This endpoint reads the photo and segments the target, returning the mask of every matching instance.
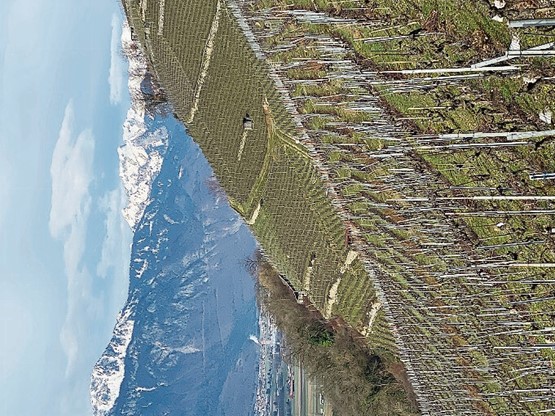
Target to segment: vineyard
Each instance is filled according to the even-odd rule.
[[[555,412],[555,186],[555,133],[553,114],[555,107],[555,10],[550,1],[360,0],[209,0],[202,2],[170,0],[126,0],[128,18],[176,112],[205,153],[234,208],[246,219],[274,267],[328,319],[339,318],[356,329],[371,348],[402,361],[423,415],[540,415]]]

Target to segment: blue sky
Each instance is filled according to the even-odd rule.
[[[124,203],[118,176],[117,146],[121,143],[122,125],[129,103],[126,86],[125,65],[119,53],[119,39],[121,28],[121,13],[117,0],[0,0],[0,265],[0,414],[8,416],[47,415],[91,415],[88,392],[91,368],[109,341],[117,312],[123,305],[126,295],[131,234],[120,215]]]

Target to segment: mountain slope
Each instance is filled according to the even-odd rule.
[[[129,298],[118,319],[112,339],[93,371],[91,386],[91,399],[95,415],[253,415],[259,359],[258,346],[248,338],[258,332],[254,284],[240,261],[251,254],[256,247],[253,237],[223,196],[214,189],[211,169],[199,149],[187,135],[180,123],[164,107],[149,113],[140,98],[145,88],[149,88],[146,67],[141,64],[141,56],[138,50],[130,58],[130,87],[134,101],[124,128],[126,139],[121,151],[121,175],[128,194],[129,204],[124,213],[131,227],[135,229],[131,258]]]

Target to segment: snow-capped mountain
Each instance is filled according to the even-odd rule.
[[[100,359],[94,367],[91,382],[91,398],[93,409],[97,415],[107,415],[113,407],[118,396],[125,373],[124,362],[128,346],[132,337],[134,325],[134,321],[131,317],[134,312],[134,304],[128,304],[119,314],[116,325],[113,332],[113,338]]]
[[[224,197],[209,189],[213,171],[199,149],[170,111],[160,110],[148,111],[141,103],[134,100],[125,125],[125,144],[120,152],[122,177],[129,199],[124,215],[135,232],[131,256],[129,296],[115,327],[112,339],[93,370],[91,385],[91,401],[95,415],[191,415],[253,415],[260,354],[257,344],[250,339],[251,334],[258,334],[257,312],[253,282],[240,261],[251,255],[255,248],[254,238]],[[148,75],[138,49],[129,47],[136,55],[130,56],[130,89],[140,85],[143,92]],[[138,72],[132,68],[141,68],[143,79],[133,77]],[[130,36],[127,28],[123,37]]]
[[[165,153],[167,149],[168,133],[163,118],[155,116],[156,111],[147,111],[149,97],[144,93],[156,90],[153,79],[148,72],[147,62],[138,43],[132,38],[130,26],[125,22],[123,26],[121,43],[123,52],[129,63],[129,74],[128,85],[132,101],[123,128],[123,139],[124,143],[118,150],[120,161],[120,176],[128,197],[128,204],[123,213],[124,217],[133,230],[140,220],[145,209],[149,202],[149,195],[152,182],[160,171]]]

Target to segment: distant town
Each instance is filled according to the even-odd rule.
[[[260,355],[259,378],[255,414],[262,416],[332,416],[333,412],[330,404],[326,401],[320,384],[309,376],[300,364],[293,358],[295,364],[289,364],[286,360],[290,360],[283,336],[272,321],[272,317],[268,313],[261,311],[259,319],[260,331],[260,338],[252,340],[260,345]]]

